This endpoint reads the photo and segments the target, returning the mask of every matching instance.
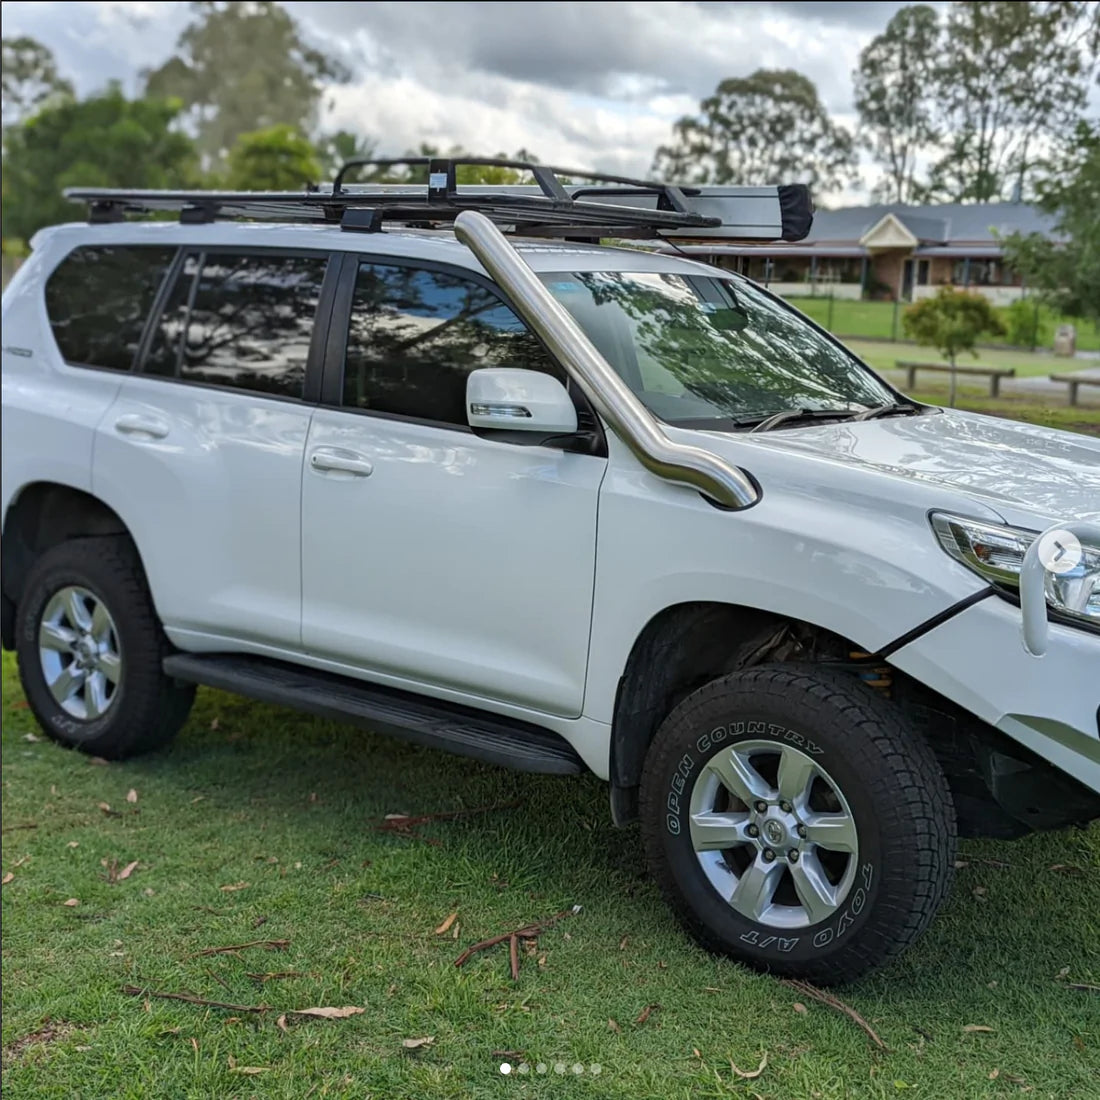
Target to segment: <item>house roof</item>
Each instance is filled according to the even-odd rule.
[[[893,203],[816,211],[810,236],[802,243],[807,245],[828,242],[859,244],[885,220],[889,225],[891,215],[921,244],[948,244],[956,242],[997,243],[994,231],[1003,236],[1013,232],[1051,234],[1054,219],[1030,205],[1021,203],[954,204],[909,205]]]

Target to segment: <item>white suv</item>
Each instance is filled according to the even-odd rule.
[[[956,833],[1010,836],[1100,815],[1100,443],[1090,438],[919,405],[897,392],[815,324],[749,280],[674,255],[578,241],[613,235],[753,235],[719,225],[729,204],[771,204],[759,236],[802,235],[809,205],[799,189],[696,191],[607,179],[568,189],[540,168],[537,190],[455,188],[454,165],[433,163],[429,190],[341,187],[294,196],[86,192],[92,221],[44,230],[3,299],[3,646],[16,650],[26,696],[43,729],[58,742],[112,759],[160,747],[182,727],[199,683],[347,720],[499,764],[562,775],[589,770],[609,781],[615,822],[640,820],[651,869],[673,909],[699,943],[763,969],[825,982],[847,981],[897,953],[924,931],[950,883]],[[124,212],[181,209],[179,222],[126,222]]]

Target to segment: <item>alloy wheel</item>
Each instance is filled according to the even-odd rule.
[[[122,657],[115,623],[104,602],[86,588],[67,585],[54,594],[47,603],[41,617],[38,638],[39,659],[46,684],[55,702],[70,716],[85,721],[97,720],[108,711],[117,697],[122,675]]]

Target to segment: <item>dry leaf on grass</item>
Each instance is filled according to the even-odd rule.
[[[271,1071],[271,1067],[242,1066],[230,1067],[229,1072],[242,1075],[257,1075]]]
[[[808,1011],[806,1006],[800,1002],[795,1002],[792,1006],[793,1010],[797,1013],[805,1014]]]
[[[119,812],[112,809],[108,803],[104,802],[99,802],[97,805],[100,810],[105,814],[109,816],[121,816]]]
[[[23,738],[25,742],[32,743],[36,743],[43,740],[37,736],[33,733],[26,733]]]
[[[276,1023],[277,1027],[282,1031],[286,1032],[289,1030],[287,1024],[286,1014],[282,1014],[277,1018]]]
[[[969,1025],[964,1025],[962,1029],[964,1033],[991,1033],[995,1031],[993,1027],[984,1025],[968,1024]]]
[[[433,932],[437,935],[442,935],[449,931],[457,918],[458,914],[457,911],[451,913]]]
[[[8,872],[3,876],[2,884],[5,885],[13,881],[15,877],[13,872]]]
[[[138,794],[136,789],[130,789],[126,796],[126,801],[129,803],[137,803],[138,799]]]
[[[223,892],[235,892],[250,887],[251,883],[242,881],[236,883],[223,885],[219,887],[219,890]]]
[[[403,1039],[402,1044],[403,1048],[407,1050],[418,1050],[434,1043],[434,1035],[425,1037],[412,1039]]]
[[[115,884],[130,877],[139,864],[137,860],[131,862],[120,870],[116,859],[109,860],[103,859],[100,864],[107,870],[106,878],[109,884]]]
[[[78,898],[71,898],[61,903],[66,907],[74,907],[79,906],[80,902]]]
[[[747,1080],[759,1078],[767,1067],[767,1055],[765,1051],[756,1071],[744,1071],[740,1069],[730,1060],[731,1069],[737,1077]]]
[[[659,1010],[661,1006],[658,1004],[650,1004],[645,1006],[634,1022],[637,1025],[645,1024],[654,1010]]]
[[[354,1006],[346,1006],[342,1007],[317,1007],[298,1010],[293,1010],[293,1015],[330,1019],[341,1019],[364,1013],[365,1008]]]

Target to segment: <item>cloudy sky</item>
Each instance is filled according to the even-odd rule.
[[[331,89],[323,122],[326,129],[346,128],[376,138],[382,153],[398,154],[422,141],[489,153],[527,148],[546,162],[646,175],[656,146],[668,138],[672,121],[690,111],[725,76],[746,75],[758,67],[797,68],[814,80],[827,107],[838,120],[852,126],[851,76],[860,48],[883,27],[901,2],[582,2],[428,2],[291,2],[285,3],[315,43],[340,56],[355,74],[352,84]],[[189,15],[186,3],[13,2],[2,3],[4,36],[28,34],[46,43],[82,94],[118,78],[128,92],[138,91],[138,71],[166,59]]]

